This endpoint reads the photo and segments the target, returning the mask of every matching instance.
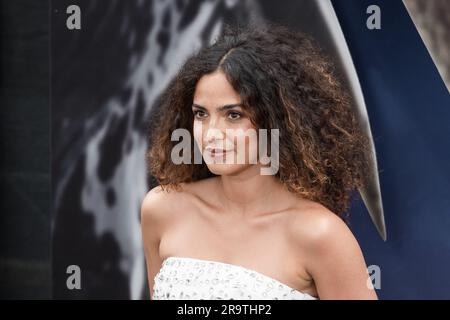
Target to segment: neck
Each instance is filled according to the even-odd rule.
[[[274,202],[271,200],[278,195],[282,185],[276,176],[268,175],[261,175],[259,166],[255,165],[235,175],[221,175],[219,181],[219,187],[223,196],[224,208],[233,212],[239,212],[243,214],[252,214],[252,212],[257,212],[266,211]]]

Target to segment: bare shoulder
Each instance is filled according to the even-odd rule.
[[[314,281],[318,293],[321,299],[377,299],[376,294],[368,281],[367,266],[361,249],[353,233],[344,221],[332,211],[319,204],[306,206],[305,210],[294,213],[290,218],[289,233],[303,259],[305,270]]]
[[[215,203],[217,199],[217,188],[219,181],[219,177],[210,177],[201,180],[185,183],[180,184],[182,196],[182,200],[184,204],[184,208],[201,206],[205,206],[214,207]]]
[[[162,261],[159,248],[164,231],[170,223],[171,213],[174,208],[174,201],[175,193],[164,189],[160,186],[151,189],[145,196],[141,205],[141,232],[147,267],[147,273],[150,291],[153,292],[154,278],[161,266]]]
[[[163,212],[168,208],[170,203],[170,199],[173,198],[173,192],[166,189],[164,189],[160,186],[157,186],[148,191],[144,198],[142,202],[141,209],[141,218],[148,219],[155,219],[159,217],[164,215]]]
[[[356,240],[346,223],[338,216],[333,212],[321,204],[311,202],[296,210],[289,218],[290,234],[298,241],[306,247],[317,252],[317,249],[325,249],[329,247],[330,242],[334,242],[337,241],[342,244],[349,243],[354,243]]]
[[[165,190],[160,186],[158,186],[151,189],[145,196],[141,204],[141,224],[143,231],[151,229],[151,233],[156,236],[160,236],[160,230],[168,219],[168,215],[170,211],[170,198],[174,196],[169,192]]]
[[[182,204],[182,201],[186,194],[186,189],[181,186],[177,189],[159,186],[157,186],[148,191],[143,200],[141,206],[141,222],[148,222],[154,224],[169,220],[172,215],[177,212]]]
[[[205,190],[211,190],[214,183],[213,179],[210,178],[194,182],[184,183],[180,183],[178,189],[170,188],[165,188],[158,186],[151,189],[145,196],[142,202],[141,209],[141,223],[161,225],[168,221],[182,211],[187,212],[188,208],[195,204],[196,199],[199,199],[205,192]]]

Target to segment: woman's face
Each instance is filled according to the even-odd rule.
[[[242,101],[238,93],[233,88],[222,71],[216,71],[200,78],[195,89],[192,108],[194,120],[193,124],[194,138],[210,171],[217,175],[228,175],[235,174],[256,163],[258,149],[257,132],[248,115],[240,105]]]

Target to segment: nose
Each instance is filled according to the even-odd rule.
[[[212,127],[208,128],[206,133],[205,140],[209,143],[213,142],[217,140],[223,140],[223,135],[222,131],[217,128],[210,128]]]
[[[219,123],[219,120],[215,119],[211,119],[207,128],[206,133],[205,139],[207,143],[210,143],[216,140],[223,140],[224,136],[222,129]]]

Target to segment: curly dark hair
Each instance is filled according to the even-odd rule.
[[[310,37],[301,32],[293,30],[285,26],[271,23],[266,27],[234,27],[226,25],[223,32],[214,43],[203,48],[187,59],[179,72],[156,102],[150,137],[149,149],[147,153],[148,169],[162,187],[178,188],[180,183],[195,181],[213,176],[205,164],[174,164],[170,159],[171,151],[175,143],[171,141],[171,133],[178,128],[185,128],[192,134],[193,124],[192,103],[197,82],[202,76],[218,70],[223,71],[234,90],[240,94],[243,104],[256,128],[279,129],[279,169],[276,175],[289,191],[307,199],[318,202],[345,220],[353,189],[364,186],[365,176],[370,164],[369,140],[363,133],[354,113],[350,97],[334,73],[333,66]]]

